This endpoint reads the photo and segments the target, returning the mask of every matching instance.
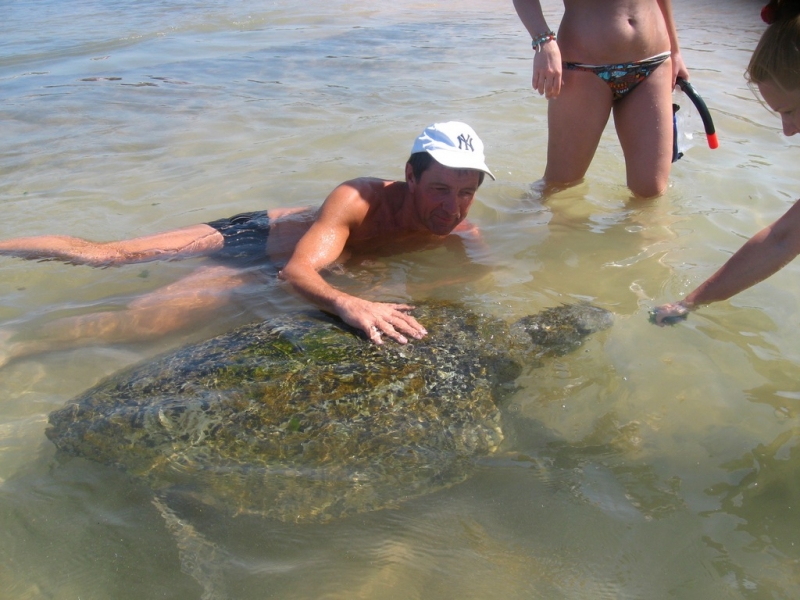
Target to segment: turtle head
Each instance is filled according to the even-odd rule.
[[[550,308],[534,315],[523,317],[512,326],[512,333],[517,340],[524,345],[530,345],[527,351],[535,356],[560,356],[576,350],[582,343],[584,338],[595,332],[607,329],[613,324],[613,314],[609,311],[587,303],[584,302]]]

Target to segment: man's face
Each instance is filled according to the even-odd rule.
[[[766,81],[757,84],[760,93],[766,103],[781,117],[784,135],[791,136],[800,132],[800,90],[787,91],[770,81]]]
[[[478,171],[465,169],[453,169],[434,162],[421,176],[418,181],[414,180],[413,174],[407,173],[407,179],[413,195],[419,218],[432,233],[439,235],[447,235],[466,217],[479,186],[480,176]]]

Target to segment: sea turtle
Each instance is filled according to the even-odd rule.
[[[63,452],[120,467],[151,485],[160,499],[181,493],[235,513],[254,513],[288,521],[324,521],[349,514],[386,507],[465,479],[475,458],[495,452],[503,438],[498,404],[511,389],[524,367],[576,349],[587,335],[611,326],[610,312],[585,303],[554,307],[510,325],[498,318],[470,311],[462,304],[439,302],[419,305],[414,314],[430,332],[424,339],[403,345],[389,341],[380,347],[370,343],[339,321],[320,312],[280,316],[243,327],[151,360],[110,377],[50,415],[46,436]]]

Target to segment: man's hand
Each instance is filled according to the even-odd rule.
[[[350,325],[364,331],[369,340],[378,345],[383,343],[383,334],[403,345],[409,341],[406,335],[419,340],[428,333],[417,320],[407,313],[415,307],[405,304],[383,303],[372,302],[351,296],[345,299],[336,309],[341,319]]]

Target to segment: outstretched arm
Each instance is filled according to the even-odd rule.
[[[534,57],[533,64],[532,87],[548,99],[556,97],[560,92],[562,80],[562,64],[560,50],[556,40],[551,40],[541,44]],[[514,6],[520,19],[530,35],[532,40],[536,40],[544,34],[551,31],[543,15],[540,0],[514,0]]]
[[[670,318],[680,317],[702,305],[727,299],[771,276],[800,254],[800,202],[796,202],[785,214],[774,223],[760,231],[743,245],[718,271],[680,302],[661,306],[654,310],[653,317],[657,325],[665,325]]]
[[[107,266],[206,255],[222,248],[224,241],[221,234],[213,228],[204,224],[200,224],[157,234],[126,240],[110,242],[94,242],[79,238],[68,236],[53,235],[17,238],[0,241],[0,254],[30,259],[53,259],[75,264],[84,264],[94,266]]]
[[[317,219],[306,234],[301,238],[291,258],[279,274],[280,278],[290,283],[299,294],[321,308],[337,315],[348,324],[363,331],[371,341],[377,344],[383,343],[380,335],[384,334],[401,343],[407,343],[406,335],[419,339],[428,332],[408,313],[413,307],[405,304],[380,303],[368,301],[345,293],[332,287],[320,276],[319,271],[333,262],[341,255],[351,234],[366,219],[370,206],[368,199],[371,193],[367,183],[354,181],[340,185],[329,196],[321,208]]]

